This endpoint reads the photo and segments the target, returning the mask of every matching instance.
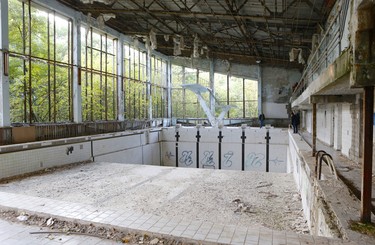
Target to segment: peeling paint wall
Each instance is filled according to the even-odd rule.
[[[314,177],[314,170],[315,158],[311,156],[311,149],[309,145],[307,145],[305,141],[298,140],[298,136],[289,134],[289,150],[288,155],[290,156],[288,160],[290,165],[292,166],[293,175],[298,189],[301,195],[304,216],[310,229],[311,234],[317,236],[338,237],[342,236],[337,229],[337,225],[332,225],[339,221],[335,215],[327,215],[332,213],[332,208],[327,205],[323,205],[327,202],[325,196],[320,187],[318,182]]]
[[[301,72],[296,69],[288,69],[268,67],[263,67],[262,77],[263,87],[262,91],[263,111],[266,117],[271,118],[288,118],[287,107],[289,100],[291,96],[292,90],[293,85],[297,83],[301,76]]]

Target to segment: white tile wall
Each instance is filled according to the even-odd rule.
[[[120,163],[135,164],[142,164],[143,160],[142,149],[141,147],[136,147],[138,148],[133,148],[121,151],[119,151],[108,154],[96,156],[94,159],[95,161],[106,162]]]
[[[135,134],[137,135],[132,135],[103,139],[93,141],[93,149],[94,157],[101,155],[119,151],[132,148],[139,147],[141,146],[141,134]]]
[[[179,142],[178,153],[178,157],[179,167],[196,168],[197,164],[196,157],[196,143],[188,142]]]
[[[160,160],[160,144],[158,143],[152,143],[154,144],[150,144],[144,145],[142,147],[143,151],[142,156],[143,154],[143,164],[148,165],[155,165],[159,166],[161,165]]]
[[[245,128],[245,170],[254,171],[265,171],[265,157],[266,147],[265,143],[266,129],[252,128]],[[221,147],[222,152],[221,155],[221,168],[229,170],[242,170],[242,129],[239,127],[227,127],[222,129],[222,135],[224,136]],[[219,134],[219,130],[215,128],[200,128],[201,137],[199,147],[199,167],[219,169],[218,163],[219,159],[218,152],[219,139],[217,138]],[[275,172],[286,172],[286,164],[287,162],[286,155],[288,140],[288,133],[286,129],[271,128],[269,131],[270,135],[270,171]],[[189,143],[180,138],[179,145],[179,166],[190,167],[196,168],[196,138],[189,137]],[[164,135],[162,136],[163,140],[161,150],[162,161],[165,166],[175,166],[175,132],[172,133],[169,127]],[[193,127],[191,135],[196,136],[196,129]]]
[[[176,161],[175,142],[175,128],[168,128],[160,132],[151,132],[147,135],[143,133],[134,135],[126,134],[110,135],[92,138],[93,156],[95,161],[102,161],[124,163],[175,166]],[[52,146],[46,142],[47,147],[24,151],[0,154],[0,178],[36,171],[48,167],[57,166],[91,159],[91,142],[88,138],[86,142],[59,146]],[[265,159],[260,156],[265,156],[265,141],[266,129],[248,128],[244,131],[246,136],[245,155],[245,170],[263,171]],[[241,138],[242,132],[241,127],[223,128],[222,159],[222,169],[241,170],[242,162]],[[210,128],[200,128],[201,135],[199,149],[199,164],[201,168],[218,168],[218,129]],[[180,167],[196,168],[197,163],[196,154],[196,127],[187,128],[180,128],[181,137],[179,144],[179,154],[178,159]],[[286,166],[280,167],[281,162],[286,162],[287,131],[280,129],[270,129],[270,161],[275,163],[275,167],[270,166],[271,171],[285,172]],[[73,152],[67,156],[67,149],[70,145],[74,148]],[[165,139],[159,144],[159,138]]]
[[[217,169],[218,169],[218,157],[219,159],[218,152],[218,143],[200,143],[200,158],[199,162],[200,168]]]
[[[270,145],[269,167],[270,171],[271,172],[287,173],[287,154],[288,146],[286,145]]]
[[[197,129],[194,127],[181,127],[179,131],[180,138],[179,139],[180,141],[189,142],[196,142]],[[175,136],[175,132],[173,132],[173,136],[175,139],[174,134]]]
[[[13,176],[36,171],[48,168],[81,161],[86,161],[91,159],[91,146],[90,142],[79,143],[59,146],[41,148],[37,149],[1,154],[0,155],[0,179]],[[72,153],[67,154],[67,147],[73,147]]]
[[[242,150],[241,152],[242,147],[241,144],[238,140],[237,143],[232,143],[234,142],[228,143],[222,143],[222,154],[221,159],[222,157],[222,161],[221,165],[222,169],[233,170],[241,170],[242,168]]]
[[[245,170],[252,171],[266,172],[266,145],[264,144],[246,144],[245,149]]]
[[[161,142],[161,161],[163,166],[176,166],[176,156],[175,151],[176,153],[175,146],[175,142]]]
[[[157,143],[159,142],[159,132],[161,131],[146,131],[142,134],[141,135],[141,144],[144,145],[148,144]]]
[[[229,143],[236,143],[241,142],[242,130],[240,127],[228,127],[222,129],[222,133],[224,137],[222,140],[222,142]],[[215,135],[218,136],[218,130]]]

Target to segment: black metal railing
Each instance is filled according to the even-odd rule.
[[[320,151],[317,151],[315,156],[316,160],[315,169],[315,177],[319,180],[321,180],[322,168],[322,164],[323,162],[327,165],[330,172],[334,177],[336,179],[338,179],[338,177],[336,169],[334,165],[333,159],[331,155],[327,153],[323,150],[318,150]]]

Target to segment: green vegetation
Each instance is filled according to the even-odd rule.
[[[73,120],[73,56],[73,21],[35,3],[29,4],[29,1],[9,0],[9,49],[10,55],[9,68],[11,123],[46,123],[67,122]],[[146,51],[137,48],[129,44],[119,45],[117,38],[104,33],[82,23],[80,29],[80,42],[81,57],[79,81],[81,90],[82,121],[117,120],[118,101],[117,97],[119,90],[123,90],[124,100],[124,111],[126,119],[145,119],[149,117],[149,107],[152,106],[152,118],[158,118],[167,117],[167,61],[153,55],[148,62]],[[215,95],[220,105],[230,105],[237,106],[228,113],[229,118],[257,117],[257,86],[256,81],[230,76],[228,84],[226,75],[215,74]],[[187,84],[198,83],[205,87],[210,87],[210,81],[209,72],[190,68],[172,65],[172,116],[182,118],[206,118],[194,92],[186,91],[181,87],[183,83]],[[124,67],[122,88],[118,88],[117,53],[119,48],[124,50]],[[150,61],[151,78],[147,76],[146,65]],[[204,93],[203,97],[209,103],[209,93]]]
[[[375,237],[375,224],[373,223],[362,223],[357,221],[354,221],[350,222],[350,229],[352,229],[354,231],[360,232],[361,234],[365,234],[370,236]]]

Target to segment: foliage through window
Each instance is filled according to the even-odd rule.
[[[147,110],[149,102],[147,98],[147,73],[146,69],[147,65],[147,57],[146,52],[143,52],[138,49],[134,48],[128,44],[125,44],[123,48],[124,48],[124,84],[125,117],[128,119],[146,119],[148,114],[148,110]]]
[[[82,117],[84,121],[109,120],[115,120],[116,118],[117,105],[116,64],[116,58],[117,42],[114,38],[107,35],[96,32],[91,28],[81,27],[81,62],[82,66],[81,83],[82,109]]]
[[[72,35],[72,23],[69,19],[59,15],[53,11],[44,8],[35,4],[31,4],[27,1],[9,0],[9,49],[10,53],[9,68],[10,99],[11,123],[55,122],[72,121],[72,49],[71,45]]]
[[[119,43],[117,38],[83,23],[80,28],[80,64],[78,81],[81,91],[81,98],[74,101],[82,101],[80,106],[83,121],[116,120],[118,111],[118,89],[123,89],[124,113],[126,119],[136,119],[163,118],[167,117],[168,100],[172,103],[172,116],[180,118],[206,118],[195,93],[182,87],[183,84],[199,84],[210,89],[210,75],[208,71],[174,65],[171,66],[171,94],[172,98],[168,99],[168,64],[166,60],[154,54],[148,56],[146,51],[126,43]],[[30,1],[9,0],[9,56],[10,114],[12,123],[52,123],[73,121],[73,51],[73,24],[72,20],[59,14],[54,11]],[[257,81],[214,73],[214,87],[216,102],[216,113],[219,114],[219,105],[231,105],[236,106],[228,112],[227,117],[232,118],[244,118],[257,117]],[[117,71],[118,59],[117,55],[119,47],[124,50],[123,71]],[[210,106],[210,92],[201,93],[208,106]],[[121,88],[117,88],[117,80],[120,76],[123,82]]]
[[[238,77],[223,75],[225,74],[215,73],[214,78],[215,103],[216,115],[218,115],[221,111],[222,106],[229,105],[234,107],[227,113],[226,118],[252,118],[257,117],[257,98],[258,94],[257,87],[257,81]],[[209,72],[173,65],[172,66],[172,116],[178,118],[205,118],[206,116],[197,100],[197,96],[191,91],[181,87],[182,84],[192,84],[197,83],[205,87],[210,88],[210,83]],[[210,108],[210,92],[202,93],[202,96],[207,104]]]

